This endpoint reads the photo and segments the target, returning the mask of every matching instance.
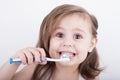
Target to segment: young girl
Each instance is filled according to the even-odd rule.
[[[98,54],[96,49],[97,39],[97,34],[98,24],[96,18],[84,9],[78,6],[67,4],[62,5],[57,7],[48,14],[44,19],[41,25],[40,30],[39,39],[36,48],[32,47],[25,48],[21,50],[19,50],[16,54],[11,57],[14,58],[20,58],[22,61],[22,63],[27,65],[20,71],[16,73],[15,73],[20,64],[15,63],[11,64],[8,63],[10,62],[6,62],[0,70],[0,80],[98,80],[98,75],[100,74],[101,70],[100,68],[99,70],[99,65]],[[66,55],[70,57],[70,61],[64,62],[50,62],[46,60],[42,62],[39,62],[39,60],[43,60],[46,57],[57,59],[59,59],[62,55]]]

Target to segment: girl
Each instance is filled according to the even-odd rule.
[[[11,57],[14,58],[18,58],[22,59],[22,63],[27,65],[20,71],[16,73],[15,73],[20,64],[9,64],[9,62],[6,62],[3,66],[0,71],[0,80],[49,80],[98,80],[98,75],[100,74],[101,70],[100,68],[99,70],[99,63],[98,54],[96,49],[97,39],[97,34],[98,24],[96,18],[84,9],[78,6],[67,4],[62,5],[57,7],[48,14],[44,19],[41,25],[40,30],[39,39],[36,48],[32,47],[25,48],[21,50],[19,50],[16,54]],[[71,61],[65,62],[53,62],[45,61],[40,63],[39,61],[40,59],[44,59],[45,57],[54,58],[59,58],[64,54],[69,56],[70,60]]]

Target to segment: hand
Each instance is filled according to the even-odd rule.
[[[31,64],[35,63],[39,64],[37,63],[41,64],[46,64],[47,62],[48,61],[42,62],[40,63],[40,61],[39,63],[40,59],[44,60],[46,56],[46,54],[43,48],[39,48],[27,47],[29,48],[25,48],[20,50],[14,55],[13,54],[13,58],[20,58],[21,59],[23,64]]]

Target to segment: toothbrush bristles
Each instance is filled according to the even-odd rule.
[[[61,58],[62,62],[69,61],[70,61],[69,56],[64,54],[64,55],[61,56]]]

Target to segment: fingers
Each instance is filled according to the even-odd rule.
[[[16,53],[17,57],[15,58],[20,58],[21,59],[23,64],[34,64],[32,63],[46,64],[47,62],[47,61],[39,63],[41,62],[39,62],[41,58],[42,60],[45,59],[46,55],[46,54],[43,48],[25,48],[21,50]]]
[[[40,54],[42,57],[42,53],[39,53],[39,50],[38,52],[36,48],[30,48],[28,49],[30,53],[31,53],[33,57],[33,61],[37,63],[38,61],[39,63],[40,58]]]
[[[39,52],[40,53],[43,55],[40,55],[40,59],[44,60],[46,56],[45,50],[42,48],[36,48]],[[45,61],[40,64],[46,64],[48,62],[46,61]]]
[[[43,48],[36,48],[39,52],[39,53],[43,54],[39,57],[42,59],[44,59],[46,55],[46,54]]]
[[[33,62],[34,54],[33,56],[32,52],[27,49],[24,49],[23,52],[26,58],[26,61],[25,62],[29,64],[32,64]]]

